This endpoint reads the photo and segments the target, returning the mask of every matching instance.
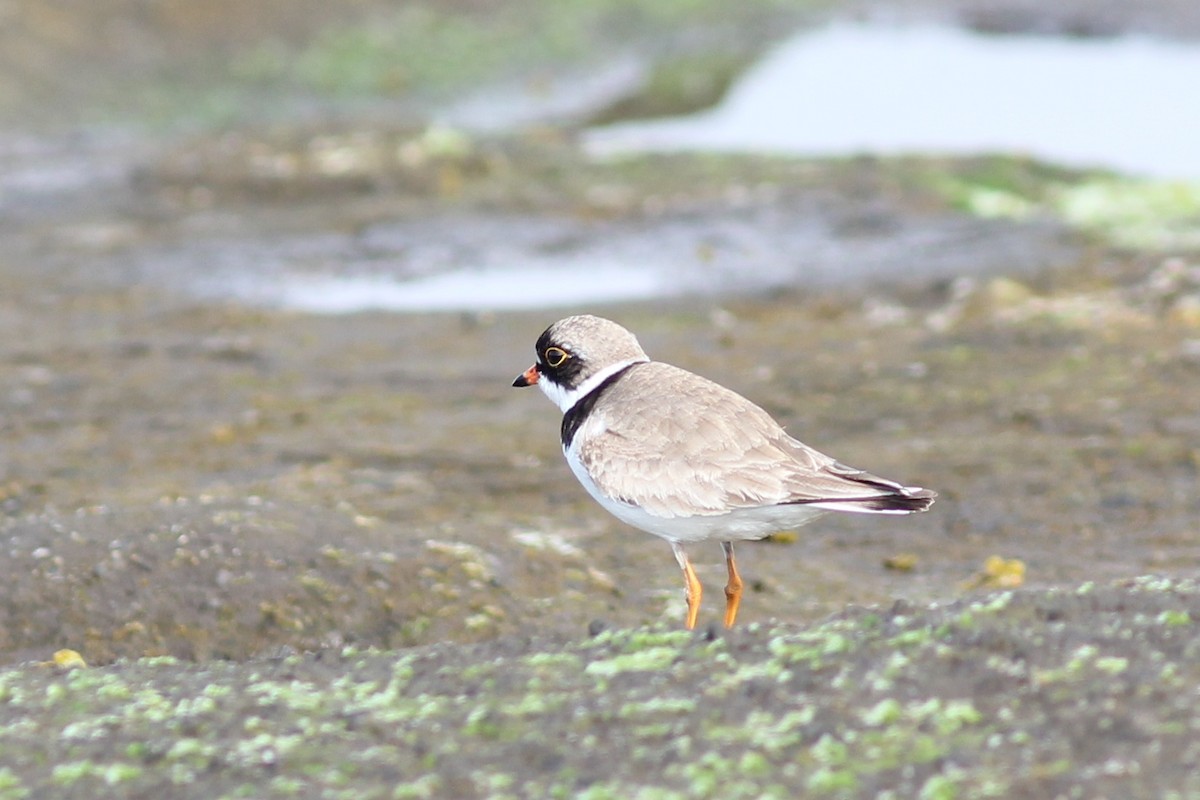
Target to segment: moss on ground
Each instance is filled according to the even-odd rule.
[[[1191,580],[1146,577],[1116,584],[1012,591],[931,607],[852,608],[811,626],[757,625],[731,632],[620,628],[583,640],[510,640],[389,652],[346,649],[252,661],[194,664],[163,657],[76,669],[30,664],[0,670],[0,797],[146,797],[515,797],[898,797],[965,798],[1056,796],[1071,791],[1126,796],[1196,796],[1200,791],[1193,731],[1200,722],[1189,689],[1200,677],[1192,619],[1200,617],[1200,585]]]

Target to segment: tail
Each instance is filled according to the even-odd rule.
[[[937,492],[919,487],[899,487],[898,491],[892,494],[864,498],[856,500],[846,500],[815,504],[822,508],[867,513],[879,513],[908,514],[926,511],[933,503],[937,496]]]
[[[926,511],[933,503],[937,496],[936,492],[925,488],[906,486],[835,462],[826,466],[823,470],[839,479],[839,492],[800,501],[817,508],[846,512],[892,514],[900,515]],[[854,487],[863,490],[861,494],[853,491]]]

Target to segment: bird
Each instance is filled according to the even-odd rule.
[[[667,540],[684,577],[687,630],[696,626],[703,590],[685,547],[714,539],[722,544],[727,570],[725,628],[736,622],[744,585],[735,561],[734,542],[761,539],[773,533],[796,528],[830,511],[902,515],[928,510],[937,495],[933,490],[901,484],[848,466],[794,439],[766,411],[733,390],[679,367],[649,359],[634,334],[614,321],[593,315],[575,315],[555,321],[536,339],[536,362],[513,380],[513,387],[538,386],[562,411],[560,439],[568,466],[590,496],[620,521]]]

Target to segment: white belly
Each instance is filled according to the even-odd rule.
[[[779,531],[794,529],[824,514],[827,510],[805,505],[777,505],[737,509],[727,513],[666,517],[652,515],[641,508],[606,496],[599,489],[577,456],[575,445],[579,440],[577,436],[572,448],[563,451],[571,470],[584,488],[605,509],[622,521],[634,527],[672,541],[685,542],[755,540]]]

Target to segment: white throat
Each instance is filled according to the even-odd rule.
[[[560,409],[564,414],[568,411],[582,398],[614,374],[634,364],[648,362],[649,358],[634,358],[617,362],[594,374],[577,387],[570,389],[559,385],[543,377],[536,384]]]

